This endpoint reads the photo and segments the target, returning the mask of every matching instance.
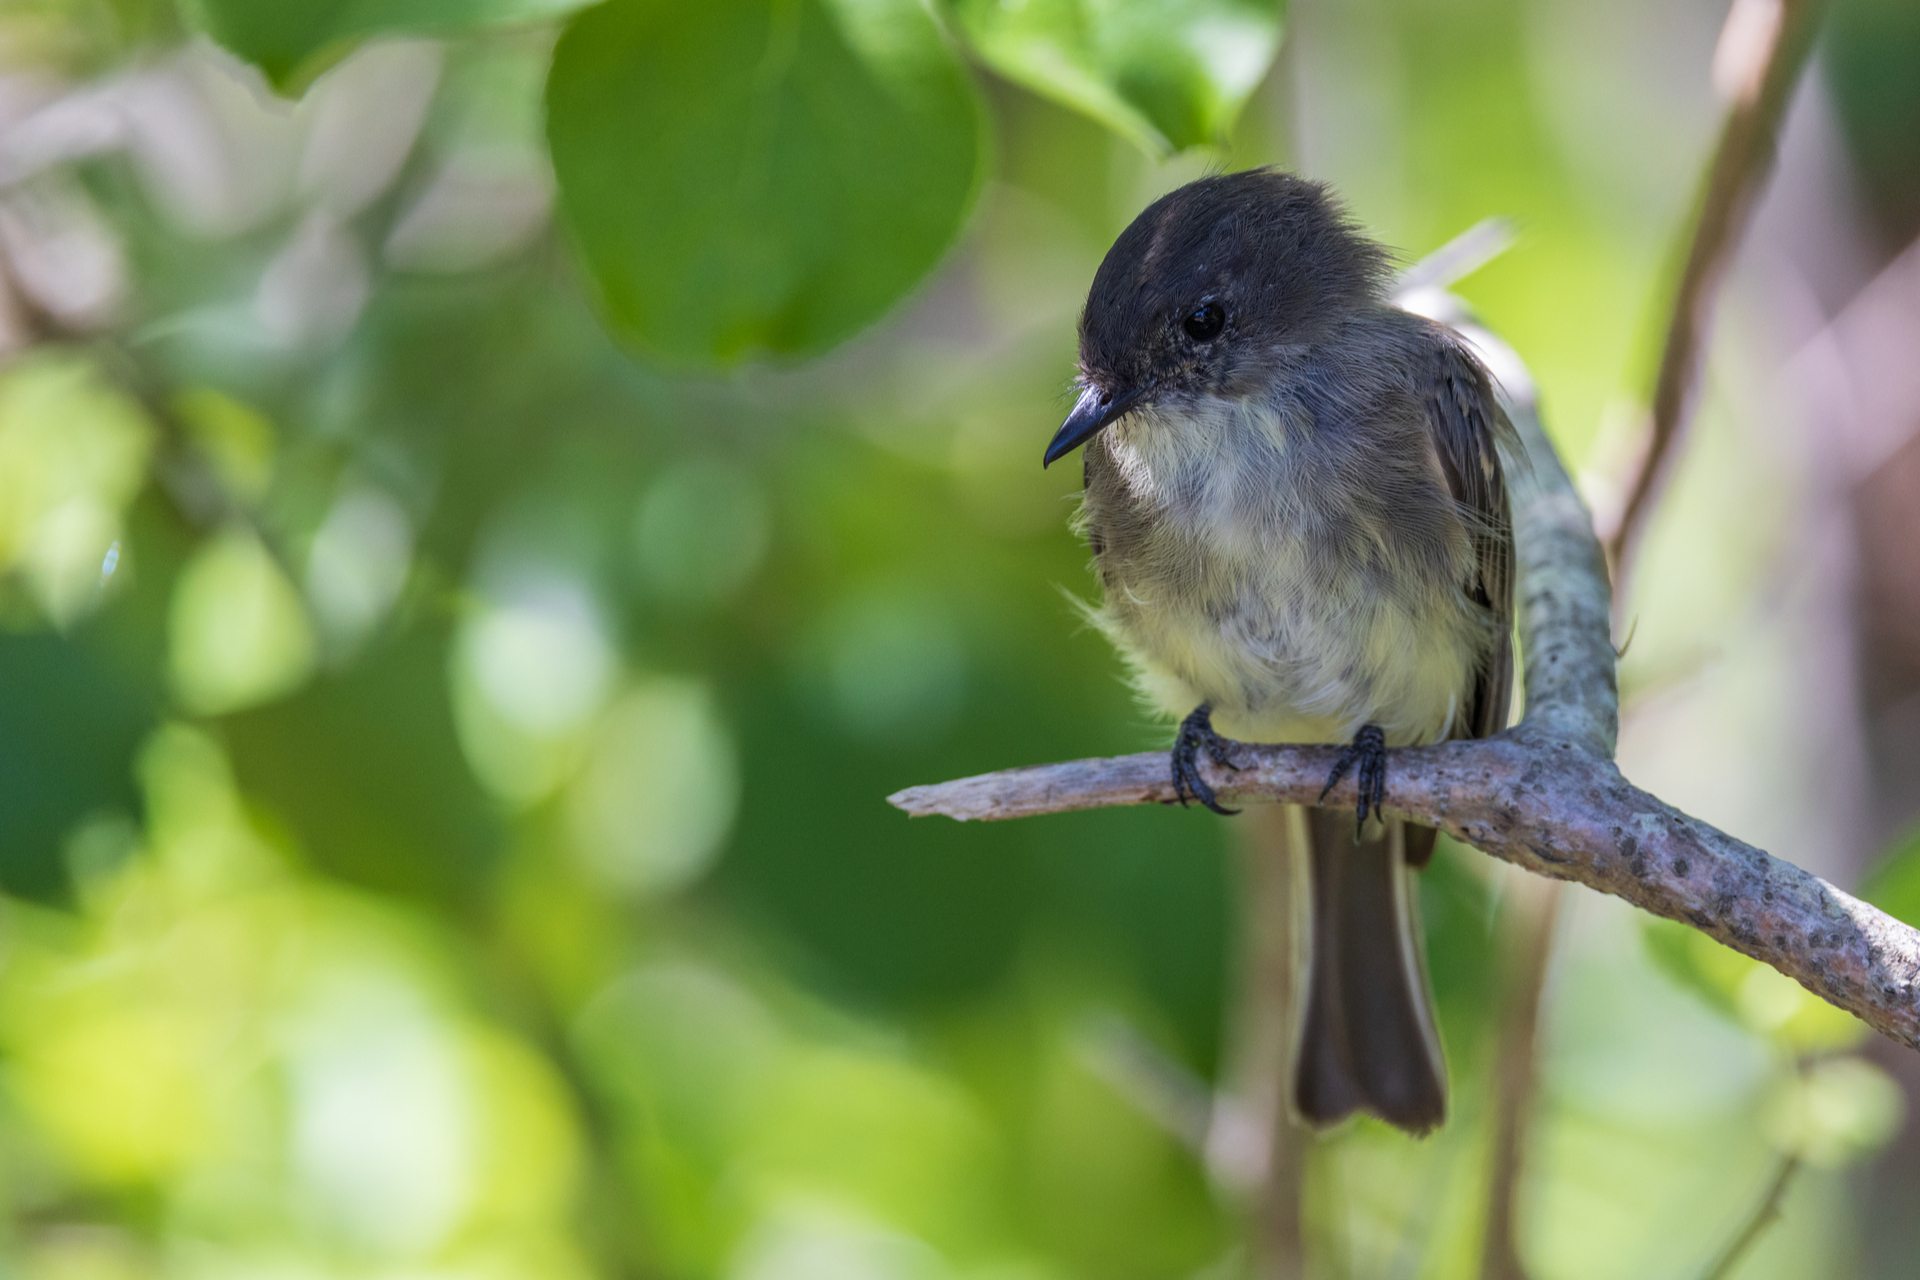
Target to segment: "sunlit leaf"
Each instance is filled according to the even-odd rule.
[[[246,505],[257,505],[266,493],[272,477],[276,441],[273,425],[261,412],[211,387],[193,387],[179,393],[173,400],[173,411],[229,496]]]
[[[200,714],[222,714],[263,703],[290,692],[306,679],[314,664],[314,637],[300,598],[267,549],[249,532],[235,527],[208,540],[182,572],[176,585],[169,618],[169,665],[173,690],[186,708]]]
[[[1899,1084],[1882,1068],[1859,1057],[1843,1056],[1816,1062],[1803,1071],[1782,1079],[1763,1108],[1762,1121],[1777,1146],[1794,1152],[1815,1167],[1834,1168],[1882,1147],[1899,1131],[1905,1112],[1905,1095]]]
[[[1860,890],[1860,897],[1908,924],[1920,927],[1920,826],[1910,832],[1887,853],[1867,877]]]
[[[549,138],[564,211],[611,327],[649,352],[678,364],[729,365],[759,354],[798,355],[821,351],[871,323],[924,275],[955,237],[981,183],[984,121],[974,86],[928,15],[911,0],[791,0],[679,6],[655,0],[612,0],[575,18],[558,45],[548,88]]]
[[[1865,1039],[1868,1030],[1858,1019],[1821,999],[1791,979],[1768,966],[1729,949],[1702,932],[1669,920],[1648,920],[1642,933],[1650,957],[1667,976],[1737,1024],[1804,1054],[1848,1048]]]
[[[1649,956],[1657,967],[1670,979],[1730,1018],[1736,1016],[1732,992],[1752,962],[1726,948],[1704,949],[1694,942],[1698,932],[1671,921],[1654,919],[1644,922],[1642,937]]]
[[[1000,74],[1091,116],[1154,155],[1220,141],[1269,67],[1279,44],[1283,7],[1278,0],[955,0],[952,13],[978,53]]]
[[[455,720],[461,745],[476,776],[501,799],[525,806],[545,797],[579,766],[594,719],[614,687],[618,663],[602,617],[585,586],[564,576],[544,576],[505,592],[505,598],[469,616],[455,644],[450,672]]]
[[[177,1172],[198,1154],[208,1128],[203,1087],[204,1068],[194,1019],[129,998],[122,992],[88,991],[43,1016],[27,1051],[15,1066],[15,1081],[28,1111],[49,1132],[65,1156],[87,1176],[109,1184],[138,1182]],[[130,1061],[141,1064],[138,1072],[125,1069]]]
[[[71,623],[98,603],[116,567],[123,512],[144,482],[154,431],[136,402],[103,380],[88,361],[66,353],[51,353],[17,361],[0,378],[0,575],[18,573],[43,612],[59,626]]]
[[[568,796],[568,817],[578,852],[596,878],[614,890],[639,893],[679,888],[704,872],[720,850],[737,808],[739,784],[733,746],[703,687],[682,681],[658,679],[639,684],[610,709],[599,727],[581,776],[573,783]]]
[[[359,40],[383,34],[445,35],[532,23],[576,10],[589,0],[271,0],[186,0],[183,8],[189,20],[235,54],[260,67],[277,86],[300,85]]]
[[[763,1090],[756,1127],[742,1142],[743,1181],[790,1194],[860,1204],[880,1222],[906,1231],[936,1247],[964,1247],[968,1241],[992,1240],[1002,1228],[988,1178],[996,1157],[992,1135],[974,1103],[947,1078],[880,1053],[827,1050],[789,1056]],[[800,1271],[795,1258],[784,1267],[769,1267],[758,1274],[789,1277]]]

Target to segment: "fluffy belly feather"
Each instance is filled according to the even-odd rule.
[[[1364,602],[1346,610],[1316,609],[1311,602],[1274,596],[1255,590],[1214,611],[1146,606],[1138,596],[1110,602],[1099,613],[1100,624],[1130,661],[1139,693],[1156,711],[1178,718],[1204,702],[1214,707],[1214,725],[1225,735],[1243,741],[1307,742],[1348,740],[1363,724],[1380,724],[1391,746],[1439,741],[1450,733],[1482,646],[1468,616],[1439,599],[1420,617],[1391,601]]]
[[[1461,590],[1470,551],[1464,529],[1447,509],[1450,536],[1409,544],[1401,521],[1312,521],[1301,516],[1317,497],[1287,456],[1285,418],[1233,406],[1233,414],[1147,415],[1112,432],[1097,483],[1090,482],[1086,522],[1095,542],[1106,599],[1094,619],[1129,660],[1142,698],[1155,710],[1177,718],[1206,702],[1221,733],[1243,741],[1345,741],[1365,724],[1379,724],[1391,746],[1427,743],[1449,736],[1490,640],[1489,621]]]

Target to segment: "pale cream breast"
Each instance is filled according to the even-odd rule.
[[[1393,746],[1429,742],[1448,736],[1488,641],[1488,623],[1458,587],[1463,575],[1428,547],[1404,548],[1392,522],[1345,521],[1335,533],[1312,534],[1316,495],[1303,490],[1315,475],[1289,452],[1308,443],[1307,426],[1285,406],[1213,400],[1173,413],[1158,409],[1134,414],[1109,429],[1101,484],[1090,484],[1088,524],[1095,534],[1107,599],[1092,616],[1128,658],[1144,702],[1176,718],[1207,702],[1221,733],[1247,741],[1343,741],[1368,723],[1380,725]],[[1470,554],[1463,529],[1457,555]]]

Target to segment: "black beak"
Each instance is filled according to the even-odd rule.
[[[1116,420],[1133,407],[1150,387],[1151,383],[1115,394],[1091,385],[1084,390],[1077,403],[1048,446],[1043,458],[1043,468],[1070,451]]]

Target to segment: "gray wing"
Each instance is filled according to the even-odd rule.
[[[1513,671],[1512,639],[1514,555],[1511,516],[1498,445],[1515,441],[1513,430],[1495,396],[1487,370],[1454,334],[1435,326],[1429,368],[1423,391],[1427,422],[1447,485],[1468,519],[1474,547],[1475,580],[1465,585],[1471,597],[1490,611],[1495,633],[1492,649],[1476,681],[1454,736],[1479,738],[1494,735],[1506,727]]]

